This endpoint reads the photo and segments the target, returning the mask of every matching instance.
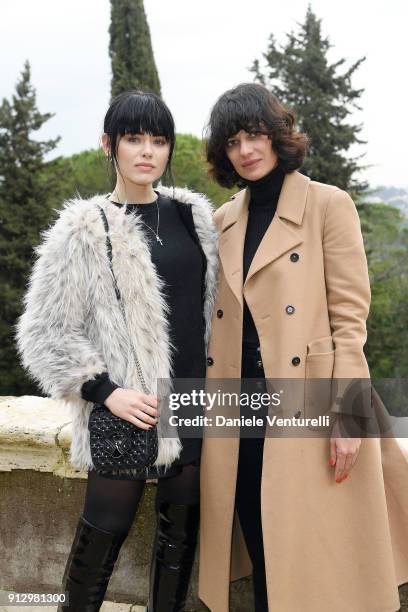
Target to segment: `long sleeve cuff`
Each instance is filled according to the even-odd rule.
[[[110,380],[108,372],[104,372],[99,374],[93,379],[89,380],[82,385],[81,390],[81,395],[83,399],[100,404],[103,404],[108,397],[115,389],[119,388],[120,386]]]

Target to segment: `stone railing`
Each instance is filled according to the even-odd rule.
[[[15,469],[32,470],[39,472],[45,472],[59,477],[86,478],[86,473],[74,470],[70,465],[67,458],[71,437],[71,420],[68,407],[64,404],[47,398],[31,396],[0,398],[0,472],[10,471]]]

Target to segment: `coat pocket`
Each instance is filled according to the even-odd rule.
[[[322,379],[332,378],[334,365],[334,344],[331,336],[327,336],[312,341],[307,345],[305,377],[306,379],[313,378],[324,378]]]
[[[304,406],[305,418],[311,418],[318,419],[319,416],[325,416],[330,414],[333,399],[332,382],[335,354],[333,341],[331,336],[326,336],[311,341],[307,346],[305,376],[305,385]],[[308,425],[308,428],[313,431],[327,431],[327,427],[316,425]]]

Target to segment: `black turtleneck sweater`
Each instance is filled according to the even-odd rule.
[[[252,260],[274,216],[284,179],[285,174],[281,168],[278,166],[268,174],[262,178],[256,181],[248,181],[247,183],[250,193],[249,210],[247,228],[245,238],[243,260],[243,282],[245,282]],[[243,334],[243,342],[260,345],[257,331],[251,313],[244,299]]]

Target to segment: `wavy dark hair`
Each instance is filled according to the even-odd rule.
[[[163,136],[170,145],[168,161],[164,172],[172,184],[171,162],[175,144],[175,126],[172,114],[162,99],[154,93],[140,90],[129,90],[118,95],[113,99],[105,116],[103,130],[109,137],[109,160],[115,177],[118,167],[117,152],[120,139],[124,134],[146,133],[156,136]]]
[[[209,173],[221,186],[230,188],[236,185],[241,187],[246,184],[245,180],[236,172],[226,154],[226,145],[229,138],[241,130],[266,134],[271,138],[271,145],[278,156],[280,166],[286,174],[302,167],[308,144],[308,137],[295,128],[295,117],[293,113],[285,108],[279,101],[265,86],[255,83],[242,83],[221,95],[212,109],[206,131],[206,145],[207,161],[209,165]]]

